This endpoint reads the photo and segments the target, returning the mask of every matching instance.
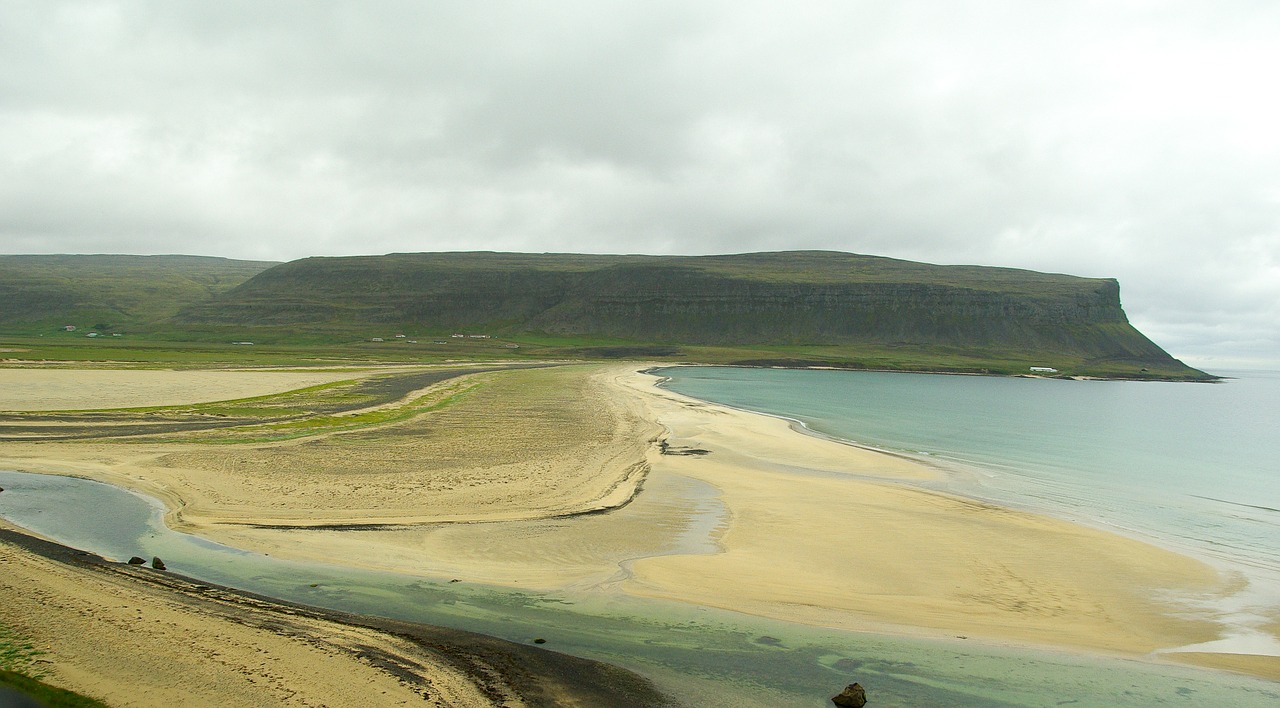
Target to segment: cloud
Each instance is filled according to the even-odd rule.
[[[0,241],[7,252],[188,252],[251,258],[445,249],[685,253],[828,248],[946,263],[978,263],[1120,278],[1132,319],[1176,353],[1244,351],[1280,359],[1277,296],[1280,99],[1268,89],[1280,52],[1269,35],[1280,9],[1265,2],[811,2],[787,7],[761,2],[196,3],[195,2],[6,3],[0,17]]]

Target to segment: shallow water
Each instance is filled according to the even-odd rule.
[[[1280,434],[1280,374],[1273,372],[1233,372],[1238,377],[1218,384],[1082,381],[866,372],[756,369],[721,367],[677,367],[655,372],[670,378],[666,387],[689,396],[794,419],[817,432],[887,450],[915,455],[948,471],[944,489],[1116,531],[1199,557],[1251,580],[1249,589],[1217,610],[1235,614],[1241,641],[1215,648],[1280,654],[1280,645],[1246,629],[1254,614],[1274,613],[1280,606]]]
[[[173,572],[306,604],[467,629],[522,642],[544,637],[548,648],[620,664],[645,674],[691,706],[821,706],[845,684],[856,680],[868,686],[876,706],[962,705],[967,706],[1055,705],[1065,700],[1076,706],[1140,706],[1189,703],[1242,706],[1268,706],[1280,701],[1280,684],[1187,668],[1067,654],[985,646],[967,641],[927,641],[818,629],[674,603],[627,597],[611,592],[537,593],[456,582],[440,577],[418,577],[288,561],[230,548],[164,527],[161,503],[109,485],[73,478],[0,472],[0,516],[65,544],[118,559],[159,555]]]

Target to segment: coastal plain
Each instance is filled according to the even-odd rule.
[[[1199,561],[1127,537],[930,489],[943,472],[916,460],[806,434],[787,421],[706,403],[666,391],[639,364],[574,364],[539,367],[406,367],[314,372],[250,372],[258,382],[219,399],[193,372],[137,371],[150,385],[118,394],[94,370],[2,370],[8,378],[36,374],[70,390],[94,387],[93,408],[147,408],[114,416],[49,408],[36,387],[3,387],[0,468],[91,477],[163,499],[171,527],[276,556],[556,592],[605,593],[659,598],[817,626],[1063,648],[1135,657],[1215,640],[1221,628],[1210,615],[1193,611],[1193,604],[1231,591],[1230,580]],[[1184,660],[1280,680],[1276,657],[1187,654]],[[93,694],[86,667],[57,653],[50,681]],[[38,591],[0,585],[0,592],[25,596]],[[255,402],[213,408],[227,397]],[[39,591],[57,597],[67,588],[48,586]]]

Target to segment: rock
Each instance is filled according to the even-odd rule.
[[[137,556],[133,556],[126,562],[130,565],[143,565],[146,561],[142,558]]]
[[[165,564],[158,556],[154,556],[151,562],[151,567],[158,570],[165,570],[166,568]]]
[[[545,644],[547,640],[543,638],[536,638],[532,641],[536,644]]]
[[[839,695],[835,696],[831,699],[834,704],[843,708],[861,708],[866,705],[867,701],[864,688],[858,683],[854,683],[847,686]]]

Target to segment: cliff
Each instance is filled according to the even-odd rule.
[[[976,352],[978,356],[1059,358],[1079,362],[1190,371],[1130,325],[1122,309],[1117,281],[1003,268],[934,265],[843,253],[809,251],[697,257],[474,253],[402,254],[368,257],[309,258],[276,266],[225,292],[183,309],[176,321],[190,325],[350,326],[376,324],[434,332],[469,331],[517,338],[530,335],[652,344],[716,346],[865,346],[922,348]]]

